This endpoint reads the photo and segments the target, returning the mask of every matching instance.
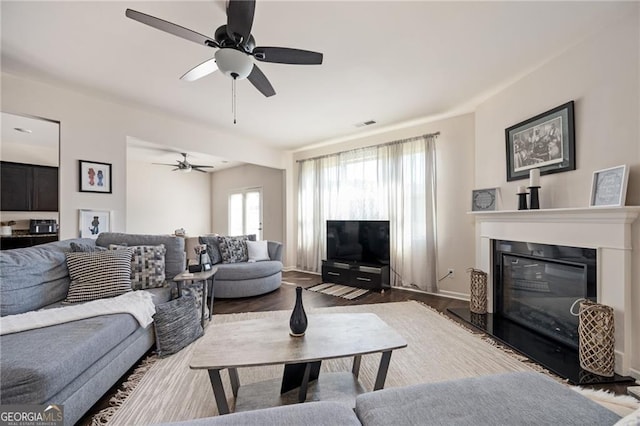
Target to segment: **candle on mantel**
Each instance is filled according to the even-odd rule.
[[[530,172],[530,178],[529,187],[539,187],[540,185],[540,170],[538,169],[531,169]]]
[[[524,186],[518,186],[517,190],[517,194],[522,194],[526,193],[526,187]]]

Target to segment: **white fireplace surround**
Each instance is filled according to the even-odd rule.
[[[488,273],[488,311],[494,312],[493,300],[492,247],[492,240],[507,240],[597,249],[597,301],[614,308],[615,322],[615,333],[616,373],[626,375],[631,374],[633,339],[640,339],[640,325],[633,325],[633,309],[640,309],[640,306],[633,306],[631,294],[632,282],[632,257],[632,246],[631,225],[640,215],[640,207],[627,207],[599,208],[575,208],[513,211],[471,212],[476,221],[476,267]]]

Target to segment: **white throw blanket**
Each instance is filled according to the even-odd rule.
[[[153,316],[155,312],[155,306],[153,302],[151,293],[144,291],[132,291],[116,297],[91,301],[78,305],[74,305],[28,312],[20,314],[7,316],[0,318],[0,335],[8,334],[55,325],[59,324],[108,314],[127,313],[133,315],[142,327],[146,327],[153,322]]]

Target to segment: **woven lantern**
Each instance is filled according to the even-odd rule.
[[[472,313],[483,314],[487,314],[487,273],[476,269],[470,269],[470,310]]]
[[[614,376],[615,357],[614,348],[615,341],[614,334],[615,329],[614,324],[614,312],[612,307],[596,303],[590,300],[582,299],[580,302],[578,331],[579,337],[579,359],[581,368],[592,373],[602,376],[609,377]]]

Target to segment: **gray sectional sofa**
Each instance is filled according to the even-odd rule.
[[[287,426],[300,425],[331,426],[335,425],[396,426],[415,425],[426,426],[531,425],[596,426],[613,425],[619,420],[620,416],[541,373],[519,372],[386,389],[358,395],[354,410],[339,402],[313,402],[258,410],[169,424],[176,426],[251,426],[272,425]]]
[[[215,263],[218,270],[215,276],[213,295],[217,298],[237,298],[257,296],[276,290],[280,287],[282,280],[282,254],[283,247],[282,243],[268,240],[268,252],[270,260],[255,262],[223,263]],[[187,258],[194,258],[193,247],[201,242],[198,237],[191,237],[186,240]]]
[[[123,313],[89,318],[0,336],[0,404],[63,404],[65,424],[74,425],[155,343],[153,325],[143,329],[131,314]],[[70,282],[65,256],[72,242],[90,245],[106,246],[110,244],[139,245],[166,245],[166,275],[169,279],[185,269],[184,239],[177,237],[104,233],[96,241],[88,239],[72,239],[26,248],[0,252],[0,315],[4,316],[60,306],[67,294]],[[168,301],[171,296],[171,289],[166,287],[147,290],[153,294],[153,301],[156,305]]]

